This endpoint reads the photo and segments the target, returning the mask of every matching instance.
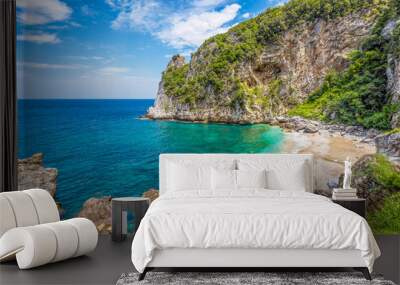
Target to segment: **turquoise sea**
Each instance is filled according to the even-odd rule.
[[[138,118],[153,104],[153,100],[18,100],[19,157],[23,158],[38,152],[44,153],[44,162],[46,167],[54,167],[58,169],[57,197],[66,211],[66,217],[74,216],[79,210],[84,201],[90,197],[107,195],[118,196],[129,196],[140,195],[151,187],[158,188],[158,157],[160,153],[246,153],[279,152],[284,136],[282,129],[262,124],[250,125],[209,124],[146,120]]]

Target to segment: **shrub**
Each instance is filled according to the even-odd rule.
[[[374,233],[379,234],[400,234],[400,191],[385,198],[382,207],[378,210],[373,213],[369,214],[367,218],[368,222],[372,229]]]
[[[383,155],[377,153],[376,160],[371,165],[371,172],[379,183],[383,185],[386,188],[392,190],[400,191],[400,173],[395,168],[389,160]]]

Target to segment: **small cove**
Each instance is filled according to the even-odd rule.
[[[165,121],[156,121],[139,119],[153,103],[153,100],[18,100],[19,158],[24,158],[38,152],[44,153],[44,163],[46,167],[54,167],[58,169],[57,188],[57,197],[66,211],[66,217],[74,216],[79,210],[85,199],[107,195],[116,196],[136,196],[153,187],[158,188],[158,157],[160,153],[277,153],[281,151],[285,135],[282,129],[264,124],[248,125],[238,125]]]

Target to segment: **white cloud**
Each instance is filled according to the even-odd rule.
[[[242,18],[247,19],[251,17],[251,14],[247,12],[248,13],[244,13],[242,16]]]
[[[162,11],[161,4],[155,1],[151,0],[138,0],[140,1],[135,1],[128,5],[124,2],[120,7],[121,11],[116,19],[112,23],[112,29],[119,29],[125,26],[131,28],[136,28],[150,30],[156,29],[160,23],[156,20],[162,16]],[[117,7],[115,1],[112,7]]]
[[[226,0],[196,0],[193,2],[193,6],[198,7],[215,7],[222,4],[226,2]]]
[[[83,26],[77,22],[71,21],[70,23],[69,21],[69,25],[72,27],[77,28],[79,28]]]
[[[83,26],[77,22],[71,21],[65,24],[61,25],[46,25],[46,29],[51,30],[63,30],[71,28],[80,28]]]
[[[52,44],[60,43],[61,41],[57,36],[56,34],[43,33],[33,34],[26,33],[26,34],[17,35],[17,40],[20,41],[25,41],[32,42],[36,43],[41,44],[47,43]]]
[[[113,75],[117,74],[119,75],[129,73],[130,69],[125,67],[120,67],[111,66],[107,67],[99,68],[98,73],[106,75]]]
[[[69,28],[69,26],[67,25],[47,25],[46,28],[48,30],[64,30]]]
[[[230,27],[224,25],[235,19],[240,8],[240,5],[236,4],[232,4],[223,8],[221,11],[203,12],[199,14],[193,14],[184,17],[177,15],[171,19],[171,25],[157,33],[158,37],[164,42],[176,48],[193,47],[198,46],[206,39],[217,34],[225,32]]]
[[[133,2],[137,1],[141,1],[139,0],[105,0],[106,4],[107,4],[113,8],[114,9],[127,8],[133,4]]]
[[[52,64],[48,63],[28,62],[18,62],[18,66],[21,67],[31,68],[40,69],[78,69],[86,67],[86,66],[78,64]]]
[[[18,21],[24,24],[30,25],[45,24],[53,22],[62,21],[68,19],[72,13],[72,9],[68,5],[63,2],[59,0],[18,0],[16,4],[18,9],[17,17]]]
[[[81,10],[80,8],[82,14],[86,16],[91,16],[89,17],[96,15],[96,12],[91,8],[87,5],[85,5],[81,6]]]
[[[112,28],[116,29],[129,28],[150,33],[168,45],[177,49],[193,48],[198,46],[206,39],[216,34],[225,32],[231,27],[231,23],[237,16],[241,6],[237,4],[225,4],[226,0],[194,0],[187,4],[173,7],[171,3],[167,6],[161,2],[154,0],[105,0],[111,7],[119,11],[117,18],[112,23]]]
[[[281,6],[287,3],[290,0],[268,0],[267,2],[268,2],[273,5],[270,6],[273,7]]]

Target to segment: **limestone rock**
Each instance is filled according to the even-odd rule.
[[[146,116],[146,117],[151,118],[168,119],[172,119],[174,116],[173,112],[170,111],[175,104],[177,109],[182,104],[176,105],[177,103],[171,98],[165,95],[164,88],[164,84],[162,80],[159,84],[158,90],[155,102],[153,107],[150,107]],[[178,55],[174,55],[171,59],[166,68],[179,68],[185,64],[185,57]]]
[[[18,190],[24,190],[34,188],[40,188],[46,190],[54,197],[56,193],[57,185],[57,178],[58,172],[56,168],[45,168],[43,165],[43,153],[36,153],[30,157],[23,159],[18,159]]]
[[[318,128],[314,125],[308,125],[304,128],[304,132],[307,133],[314,133],[318,132]]]
[[[387,134],[383,134],[375,138],[376,148],[377,146],[377,152],[380,153],[384,154],[388,156],[393,160],[400,161],[400,131],[399,133]]]
[[[396,105],[400,104],[400,59],[398,54],[388,54],[388,62],[386,72],[387,80],[387,84],[386,89],[391,95],[390,102],[392,105]],[[394,29],[400,24],[400,19],[392,20],[388,21],[382,31],[382,34],[387,40],[391,38],[394,39],[394,37],[392,37]],[[392,128],[400,128],[400,108],[392,115],[391,124]],[[391,43],[396,45],[399,43]]]
[[[388,79],[387,84],[387,89],[391,95],[390,103],[394,105],[400,104],[400,59],[392,55],[390,55],[388,59],[388,65],[386,73]],[[400,128],[400,109],[392,115],[391,126],[393,128]]]
[[[159,197],[159,191],[157,189],[151,188],[150,189],[142,194],[143,197],[151,199],[150,200],[150,202],[152,202]]]
[[[83,217],[89,219],[95,223],[96,227],[100,233],[111,233],[111,219],[112,215],[111,196],[107,196],[100,198],[91,198],[85,201],[81,210],[78,215],[78,217]]]
[[[328,72],[335,70],[340,72],[348,66],[348,52],[358,48],[363,40],[370,32],[374,22],[374,17],[365,17],[366,11],[359,11],[340,18],[328,20],[319,19],[312,22],[301,24],[283,33],[278,40],[265,44],[262,51],[254,59],[240,61],[232,72],[232,76],[238,77],[240,81],[253,88],[257,87],[263,90],[264,96],[268,95],[270,91],[270,84],[279,80],[281,84],[276,91],[278,97],[275,103],[267,110],[259,104],[248,102],[243,106],[232,103],[236,95],[231,85],[225,84],[223,93],[216,93],[211,85],[204,87],[197,96],[202,98],[193,106],[165,93],[163,80],[160,81],[157,95],[154,106],[149,109],[147,117],[154,119],[171,119],[197,121],[237,123],[270,123],[273,117],[284,115],[290,107],[305,100],[312,91],[319,87]],[[185,80],[189,80],[193,76],[201,73],[201,68],[208,64],[214,54],[218,52],[218,46],[215,41],[206,41],[193,55],[188,66],[189,69]],[[184,57],[174,56],[167,67],[184,65]],[[234,32],[227,31],[227,40],[234,42],[238,40]],[[307,128],[307,131],[316,132],[316,128]],[[303,130],[302,126],[298,123],[297,128]]]
[[[386,40],[390,39],[392,35],[393,31],[396,27],[397,23],[398,25],[399,20],[396,20],[392,19],[394,20],[389,20],[386,24],[384,28],[382,29],[381,34]]]

